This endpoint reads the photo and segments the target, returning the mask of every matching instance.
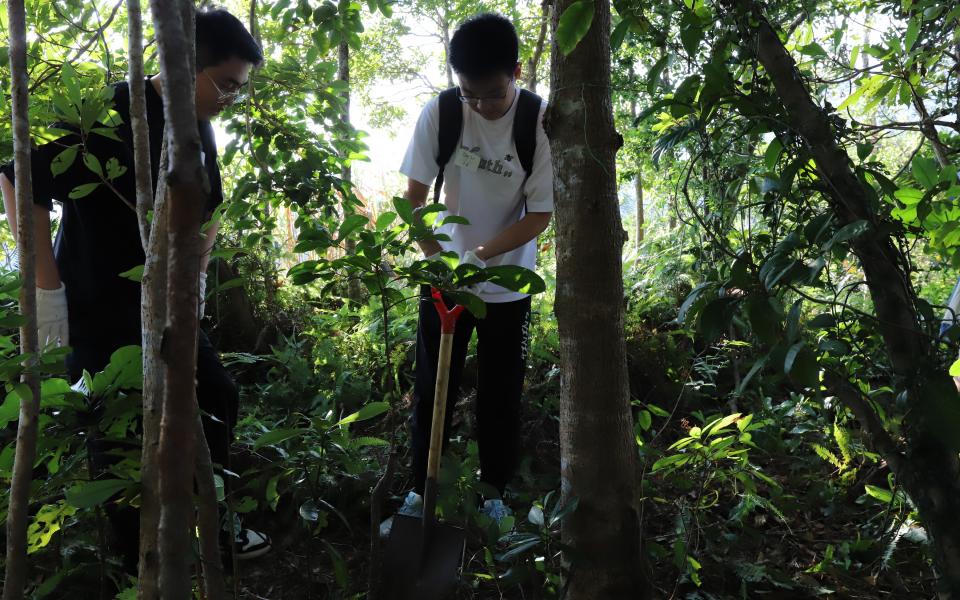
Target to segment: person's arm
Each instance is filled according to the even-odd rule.
[[[415,211],[421,208],[425,205],[431,187],[408,177],[408,186],[403,198],[409,200]],[[429,257],[442,251],[440,243],[435,240],[426,240],[417,242],[419,246],[424,253],[424,256]]]
[[[46,207],[34,204],[33,207],[36,266],[36,285],[42,289],[53,290],[60,288],[61,280],[54,256],[52,244],[49,212]],[[0,187],[7,218],[14,240],[18,242],[18,224],[16,198],[14,185],[4,174],[0,173]]]
[[[202,250],[200,265],[200,274],[206,274],[212,252],[217,238],[219,227],[219,218],[215,216],[210,222],[209,225],[203,235]]]
[[[549,225],[552,214],[551,212],[530,212],[491,240],[473,250],[476,256],[482,260],[487,261],[494,257],[511,251],[524,245],[541,234]]]

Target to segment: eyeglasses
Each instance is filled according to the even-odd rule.
[[[241,102],[246,99],[246,94],[241,93],[244,84],[237,85],[235,89],[225,91],[220,88],[212,77],[204,71],[200,71],[211,83],[219,95],[218,97],[218,101],[228,101],[232,103]]]
[[[457,88],[458,97],[461,102],[475,107],[481,102],[488,102],[502,100],[506,98],[509,92],[509,85],[500,95],[482,96],[484,97],[465,96],[462,94],[459,85]],[[511,78],[510,84],[514,83],[512,78]]]

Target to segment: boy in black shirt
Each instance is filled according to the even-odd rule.
[[[72,347],[66,363],[71,381],[77,381],[85,370],[95,374],[108,364],[112,353],[124,345],[141,345],[141,284],[120,275],[145,263],[136,212],[135,165],[130,116],[130,91],[127,81],[113,86],[113,108],[123,121],[111,135],[89,134],[84,141],[79,134],[68,135],[34,149],[31,154],[37,267],[37,313],[40,344],[58,344]],[[207,10],[196,14],[196,107],[202,149],[201,156],[212,188],[206,208],[207,220],[224,198],[211,119],[237,100],[248,78],[249,70],[263,61],[261,49],[240,21],[225,10]],[[213,461],[226,467],[239,401],[238,389],[202,330],[199,335],[197,366],[197,396],[201,412],[217,417],[202,419]],[[145,84],[153,185],[156,189],[164,130],[161,77],[152,75]],[[113,511],[111,518],[120,535],[120,545],[128,566],[136,568],[137,546],[138,516],[130,511]],[[271,550],[268,536],[254,531],[240,529],[236,542],[241,558],[254,558]],[[0,167],[0,183],[10,227],[16,237],[17,225],[13,162]],[[94,155],[103,166],[114,157],[126,171],[107,185],[82,159],[85,153]],[[207,262],[218,231],[216,219],[207,228],[198,285],[202,318]],[[64,207],[55,243],[51,245],[49,212],[55,199]],[[56,157],[73,146],[78,155],[64,172],[53,175]],[[81,196],[77,186],[99,183],[90,193]],[[102,465],[110,461],[103,453],[95,459]]]

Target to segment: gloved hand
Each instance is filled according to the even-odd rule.
[[[65,285],[61,283],[57,289],[49,290],[37,287],[36,290],[38,337],[39,343],[42,348],[50,343],[60,346],[69,346],[68,310],[65,289]]]
[[[474,251],[470,250],[465,252],[461,258],[460,263],[462,265],[467,264],[472,265],[480,269],[484,269],[486,266],[486,262],[479,258]],[[462,290],[479,296],[487,286],[487,282],[482,282],[475,283],[462,287]]]
[[[205,313],[205,303],[206,289],[207,275],[204,271],[199,274],[199,318],[203,320]]]

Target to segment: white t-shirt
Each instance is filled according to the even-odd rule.
[[[453,251],[462,257],[463,253],[488,242],[522,218],[526,212],[553,212],[552,166],[549,143],[542,124],[546,103],[541,106],[536,133],[536,146],[531,175],[524,181],[525,173],[520,163],[513,137],[513,125],[519,90],[511,107],[505,115],[495,120],[488,120],[463,104],[463,128],[459,148],[475,154],[480,160],[476,168],[459,166],[456,153],[445,166],[442,203],[448,208],[437,220],[449,215],[463,216],[470,224],[448,224],[437,230],[450,236],[451,242],[439,242],[445,251]],[[431,187],[440,170],[435,160],[438,152],[439,98],[435,97],[423,108],[400,169],[401,174]],[[487,266],[514,265],[536,270],[537,240],[533,239],[522,247],[487,260]],[[485,302],[500,303],[518,300],[527,296],[489,283],[480,296]]]

